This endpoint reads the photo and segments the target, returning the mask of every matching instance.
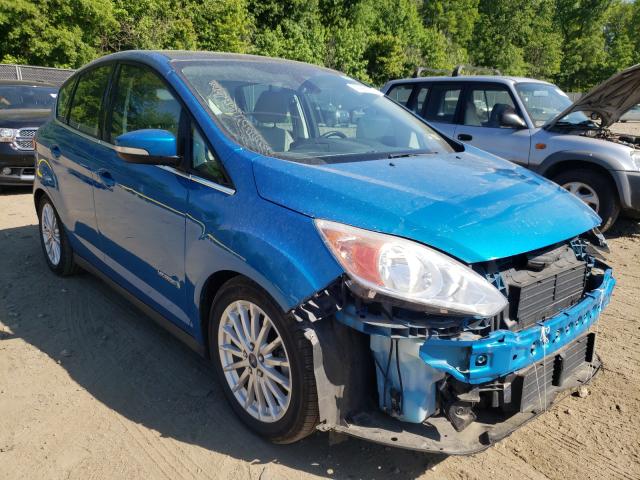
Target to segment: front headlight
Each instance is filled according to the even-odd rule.
[[[636,170],[640,170],[640,151],[636,150],[631,152],[631,157],[636,169]]]
[[[382,234],[326,220],[315,220],[316,225],[329,249],[351,278],[363,287],[402,300],[435,308],[443,313],[454,313],[489,317],[501,312],[507,304],[506,298],[484,278],[465,265],[444,254],[415,242],[390,235]]]
[[[8,128],[0,128],[0,142],[9,143],[13,142],[15,139],[16,134],[17,136],[17,130],[12,129]]]

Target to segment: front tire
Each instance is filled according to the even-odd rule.
[[[243,277],[237,277],[224,284],[216,296],[210,312],[209,331],[210,356],[226,396],[233,410],[246,425],[258,434],[276,443],[292,443],[311,434],[318,422],[318,406],[313,364],[312,346],[305,337],[299,323],[284,314],[270,296],[254,283]]]
[[[620,212],[620,204],[617,189],[610,179],[603,174],[591,169],[577,169],[565,171],[559,174],[551,179],[582,200],[594,210],[602,219],[602,223],[599,229],[603,232],[607,231],[615,222]]]
[[[56,274],[60,276],[67,276],[76,272],[77,268],[74,262],[73,255],[73,251],[70,245],[63,225],[52,203],[48,197],[43,196],[38,205],[39,228],[41,244],[47,265]]]

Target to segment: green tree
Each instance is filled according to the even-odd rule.
[[[108,48],[112,51],[131,49],[194,49],[197,45],[197,37],[192,23],[182,2],[175,0],[138,0],[134,2],[127,0],[111,0],[114,6],[114,13],[119,25],[108,38]]]
[[[321,21],[318,0],[293,0],[288,2],[253,0],[249,0],[249,9],[255,20],[255,34],[253,41],[255,53],[286,58],[320,64],[324,62],[325,52],[325,29]]]
[[[633,24],[634,5],[628,2],[620,0],[615,0],[611,5],[607,11],[604,20],[604,46],[606,58],[602,72],[601,78],[608,77],[638,61],[636,48],[633,40],[638,33],[638,26]]]
[[[469,62],[467,47],[473,37],[474,30],[479,16],[478,6],[480,0],[424,0],[421,11],[425,26],[443,36],[446,47],[446,57],[448,61],[447,67]]]
[[[205,50],[243,53],[251,50],[251,38],[253,31],[253,20],[248,11],[248,2],[244,0],[205,0],[201,2],[191,3],[187,9],[196,33],[197,48]]]
[[[580,91],[588,89],[601,80],[606,61],[604,33],[604,23],[608,9],[611,5],[611,0],[556,0],[557,7],[556,16],[556,25],[563,37],[563,55],[560,70],[555,80],[565,89],[575,91]]]
[[[473,37],[468,45],[472,61],[477,65],[496,68],[506,74],[519,75],[529,75],[548,79],[557,72],[560,66],[562,37],[555,29],[553,20],[555,11],[552,0],[485,0],[479,4],[479,16]]]
[[[25,0],[0,0],[0,63],[9,61],[28,64],[63,67],[78,67],[107,51],[105,47],[109,33],[117,27],[111,3],[98,0],[42,0],[37,3]]]

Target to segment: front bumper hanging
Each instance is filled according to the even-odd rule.
[[[314,364],[321,418],[320,430],[342,433],[380,443],[414,450],[462,455],[484,450],[546,410],[561,394],[589,382],[600,368],[600,360],[594,352],[595,334],[592,330],[602,310],[609,302],[615,283],[611,270],[607,268],[598,287],[587,293],[581,301],[551,318],[521,331],[497,330],[478,340],[425,338],[419,348],[418,356],[427,367],[446,379],[439,384],[453,383],[465,390],[459,397],[467,400],[483,391],[483,406],[474,412],[473,419],[460,428],[454,428],[455,423],[442,406],[428,413],[424,420],[402,421],[412,416],[396,414],[390,409],[383,411],[373,402],[363,402],[356,392],[366,390],[366,382],[375,383],[374,376],[379,374],[380,364],[372,376],[362,375],[355,359],[372,353],[367,351],[345,353],[350,347],[334,344],[336,327],[353,332],[359,318],[353,318],[353,310],[340,306],[333,311],[323,308],[314,310],[315,316],[296,316],[307,325],[305,334],[314,347]],[[318,307],[332,292],[326,291],[310,303]],[[321,322],[327,312],[337,321]],[[372,332],[354,333],[369,340]],[[378,397],[388,392],[378,389]]]

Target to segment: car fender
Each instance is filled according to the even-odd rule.
[[[571,162],[580,162],[599,167],[608,171],[615,184],[622,203],[627,204],[631,194],[628,183],[624,181],[624,176],[618,172],[626,170],[626,165],[619,159],[614,156],[605,154],[601,152],[597,153],[581,150],[566,150],[553,153],[546,157],[540,165],[533,167],[534,171],[546,177],[558,166],[564,163]]]
[[[344,273],[325,245],[316,228],[312,218],[292,211],[253,195],[244,195],[239,191],[235,195],[224,200],[235,203],[234,207],[216,210],[214,201],[208,202],[211,207],[210,211],[190,211],[187,216],[186,231],[187,236],[185,266],[191,318],[202,318],[201,302],[205,295],[209,280],[216,277],[238,274],[243,275],[257,284],[269,294],[284,312],[289,312],[327,286]],[[234,229],[226,227],[234,224]]]

